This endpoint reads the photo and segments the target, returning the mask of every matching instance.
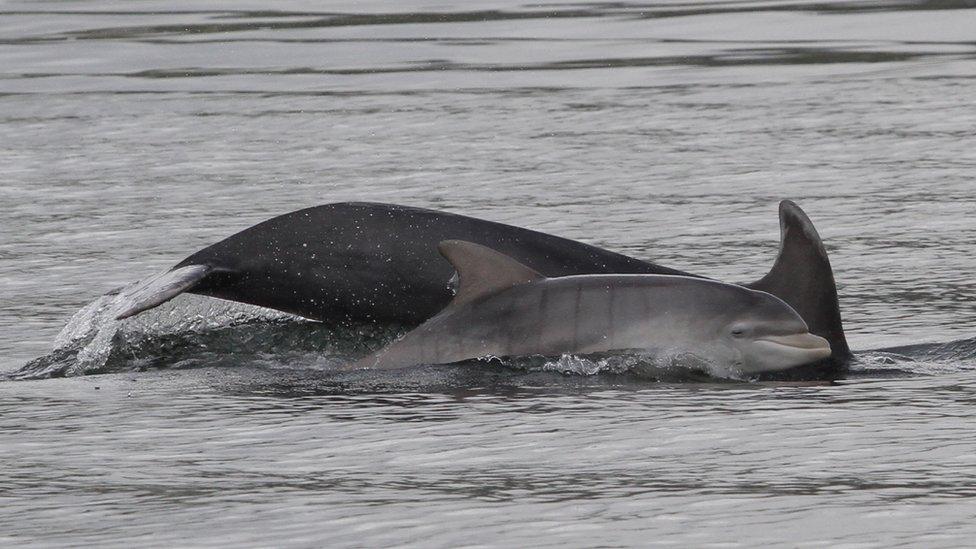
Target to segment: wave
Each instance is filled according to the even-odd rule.
[[[911,344],[861,352],[857,353],[851,368],[851,375],[858,376],[879,375],[883,376],[900,375],[933,375],[954,372],[976,368],[976,336],[947,342]]]

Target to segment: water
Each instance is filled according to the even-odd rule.
[[[199,248],[273,215],[324,202],[367,199],[441,208],[567,236],[722,280],[751,281],[762,275],[775,257],[777,200],[793,198],[814,218],[832,256],[851,347],[862,352],[849,378],[833,384],[748,383],[663,376],[657,381],[569,360],[546,367],[497,366],[424,368],[396,374],[332,374],[335,363],[383,343],[398,327],[331,328],[188,297],[106,333],[96,314],[75,320],[108,336],[88,348],[90,363],[68,355],[58,366],[73,377],[0,383],[0,544],[71,545],[614,545],[963,546],[975,535],[976,499],[974,220],[976,7],[971,2],[453,3],[395,2],[267,3],[7,2],[0,3],[0,371],[12,372],[49,352],[69,317],[107,292],[165,269]]]

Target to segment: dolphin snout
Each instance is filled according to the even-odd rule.
[[[821,337],[808,333],[798,333],[798,334],[766,336],[758,340],[768,342],[806,352],[816,356],[818,358],[825,358],[831,355],[831,349],[827,340]]]

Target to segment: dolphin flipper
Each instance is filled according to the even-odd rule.
[[[848,360],[852,356],[843,331],[835,281],[827,254],[817,230],[803,210],[792,201],[783,200],[779,208],[781,233],[781,244],[779,254],[771,270],[760,280],[744,286],[775,295],[793,307],[807,323],[811,333],[827,339],[833,352],[831,359],[840,362]]]
[[[195,287],[212,271],[212,267],[205,265],[189,265],[173,269],[147,279],[134,288],[124,290],[123,302],[124,310],[116,316],[116,320],[121,320],[135,315],[146,310],[154,308]]]

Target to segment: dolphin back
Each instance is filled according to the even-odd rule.
[[[531,230],[455,214],[400,205],[355,202],[330,204],[295,211],[261,222],[197,252],[177,264],[173,270],[195,266],[208,268],[206,275],[178,288],[182,291],[266,307],[318,321],[396,322],[418,324],[440,312],[453,298],[449,282],[455,270],[438,253],[437,245],[444,240],[458,239],[488,246],[547,276],[599,273],[683,274],[681,272],[568,239]],[[159,305],[179,293],[165,292],[144,301],[141,306],[131,308],[131,315]]]

